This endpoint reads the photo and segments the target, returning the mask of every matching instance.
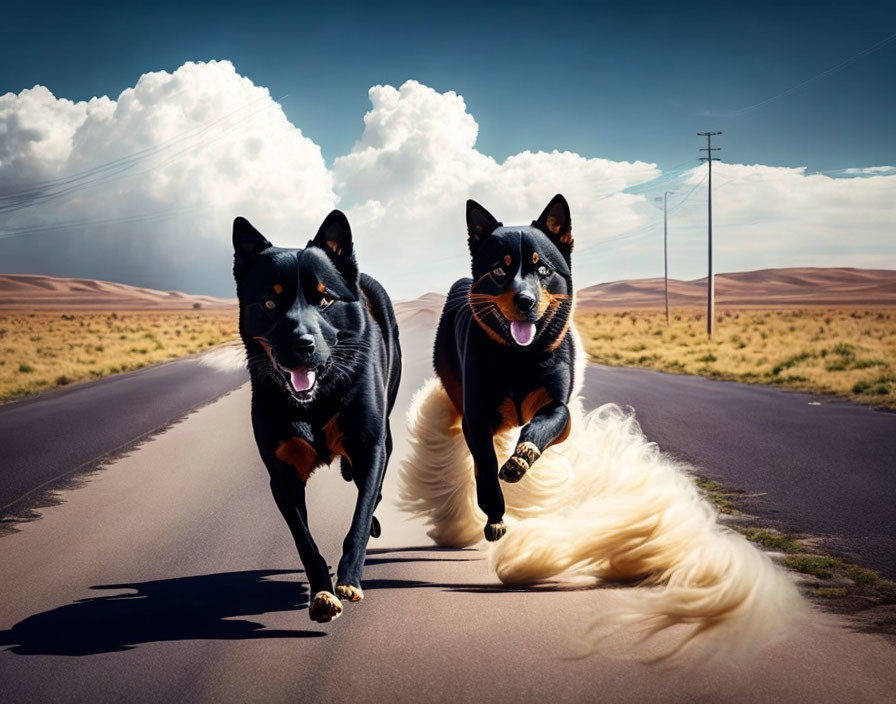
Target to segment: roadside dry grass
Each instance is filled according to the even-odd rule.
[[[0,401],[9,401],[51,388],[128,371],[204,350],[237,338],[237,315],[235,311],[17,312],[0,312]]]
[[[844,396],[858,402],[896,409],[896,310],[811,309],[767,310],[734,309],[718,311],[714,339],[707,340],[705,313],[697,310],[678,310],[673,312],[670,326],[666,326],[664,312],[649,310],[623,311],[581,307],[576,312],[576,324],[592,361],[608,365],[646,367],[662,371],[706,376],[749,383],[768,384],[799,390]]]

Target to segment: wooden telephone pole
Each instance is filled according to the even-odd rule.
[[[711,203],[712,183],[712,162],[719,159],[712,156],[712,152],[720,149],[711,147],[711,136],[722,135],[721,131],[716,132],[701,132],[696,135],[707,137],[707,148],[699,150],[708,152],[706,157],[700,157],[700,161],[707,161],[708,167],[708,276],[707,283],[708,287],[707,308],[707,330],[709,338],[712,338],[714,326],[714,283],[712,245],[712,207]]]
[[[676,192],[665,191],[662,199],[664,211],[664,283],[665,305],[665,314],[667,328],[670,324],[669,296],[668,287],[668,228],[667,205],[667,196]],[[661,199],[656,198],[657,201]]]

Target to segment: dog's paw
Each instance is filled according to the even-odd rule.
[[[484,532],[485,539],[490,542],[494,542],[503,537],[506,532],[506,526],[503,521],[500,521],[495,523],[488,523],[485,525]]]
[[[537,446],[533,443],[527,441],[519,443],[514,453],[503,466],[499,472],[499,478],[509,483],[514,483],[519,481],[530,468],[533,463],[539,458],[541,453]]]
[[[380,523],[374,515],[371,522],[370,535],[373,538],[380,538],[382,531]]]
[[[528,441],[518,443],[518,445],[513,455],[521,458],[530,466],[541,456],[541,452],[535,444]]]
[[[343,609],[342,604],[338,597],[331,593],[326,591],[321,591],[316,594],[309,608],[309,616],[311,620],[320,623],[327,623],[339,617],[342,613]]]
[[[525,474],[529,468],[529,464],[523,459],[514,455],[509,458],[499,471],[499,478],[508,483],[517,483]]]
[[[337,596],[341,599],[350,601],[351,602],[357,602],[363,599],[363,590],[359,587],[347,584],[337,584],[335,591]]]

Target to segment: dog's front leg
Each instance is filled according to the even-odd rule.
[[[502,467],[499,474],[500,478],[509,483],[518,482],[547,447],[557,441],[562,441],[568,433],[570,418],[567,406],[560,402],[553,402],[538,410],[531,420],[522,428],[517,446],[513,454]]]
[[[363,597],[360,580],[371,530],[373,515],[380,493],[387,456],[385,441],[371,446],[354,448],[351,453],[353,470],[358,488],[358,495],[351,525],[343,543],[343,554],[338,567],[336,592],[339,597],[353,601],[360,601]]]
[[[269,468],[271,480],[270,484],[273,497],[291,532],[308,579],[312,599],[309,609],[309,617],[315,621],[325,623],[337,618],[342,613],[342,605],[334,594],[328,565],[320,553],[311,535],[307,522],[307,511],[305,501],[305,484],[292,467],[275,466]]]
[[[506,527],[503,521],[505,503],[498,479],[497,457],[494,450],[493,432],[489,424],[465,415],[462,424],[464,435],[475,464],[476,476],[477,503],[488,518],[483,532],[487,541],[496,541],[506,533]]]

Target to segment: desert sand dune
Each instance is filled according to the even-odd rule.
[[[49,309],[140,310],[191,310],[198,304],[201,309],[228,309],[236,306],[236,299],[222,299],[210,296],[188,294],[177,291],[161,291],[118,283],[80,278],[63,278],[39,275],[21,274],[0,274],[0,309],[31,310]]]
[[[803,267],[717,274],[715,278],[716,303],[721,306],[780,307],[817,305],[874,307],[896,305],[896,270],[880,270],[845,268],[816,268]],[[651,278],[603,283],[579,290],[577,302],[580,306],[653,308],[663,306],[663,278]],[[703,306],[706,298],[706,277],[691,281],[669,280],[670,306]]]
[[[717,274],[716,279],[716,304],[725,307],[785,307],[818,305],[875,307],[896,305],[896,271],[847,268],[810,268],[806,267]],[[0,274],[0,309],[61,309],[66,308],[103,310],[134,309],[188,310],[198,303],[202,309],[224,309],[236,306],[236,299],[223,299],[174,291],[162,291],[112,282],[80,278],[65,278],[26,274]],[[578,306],[617,308],[655,308],[663,306],[663,278],[656,277],[602,283],[578,290]],[[669,279],[670,305],[701,307],[706,303],[706,277],[691,281]],[[437,321],[444,299],[442,293],[428,293],[414,300],[395,302],[398,317],[426,317]]]

